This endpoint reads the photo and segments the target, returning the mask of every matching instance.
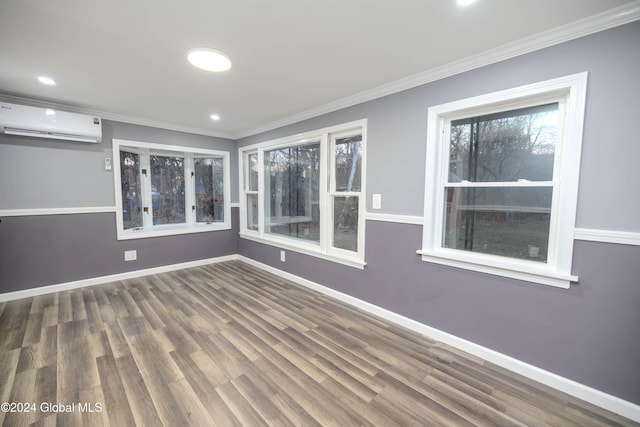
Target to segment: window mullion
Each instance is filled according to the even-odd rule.
[[[367,151],[368,145],[366,129],[362,128],[361,158],[361,172],[360,180],[361,184],[358,198],[358,227],[357,250],[358,255],[364,260],[365,242],[365,232],[366,224],[365,220],[366,210],[366,194],[367,170],[366,165],[367,161]]]
[[[327,191],[327,205],[326,226],[324,229],[324,234],[326,242],[325,250],[329,251],[334,248],[334,237],[335,219],[334,215],[336,195],[336,175],[335,171],[336,165],[336,158],[335,153],[336,139],[335,135],[328,135],[327,142],[327,166],[327,186],[325,187]]]
[[[195,157],[190,153],[180,153],[184,155],[184,171],[185,193],[185,220],[186,224],[196,224],[196,211],[195,182]]]
[[[239,150],[238,158],[239,168],[238,180],[239,178],[239,203],[240,207],[239,212],[239,225],[241,233],[247,230],[247,222],[248,224],[247,216],[248,208],[247,204],[246,177],[246,173],[248,170],[248,154]]]
[[[153,226],[153,210],[151,182],[150,155],[147,149],[140,153],[140,170],[142,193],[142,200],[143,212],[142,216],[143,220],[143,228],[146,230],[151,230]]]
[[[331,235],[333,228],[333,216],[331,215],[332,209],[331,189],[334,184],[333,164],[330,145],[334,142],[329,142],[329,134],[323,133],[320,139],[320,176],[319,201],[320,223],[320,247],[322,252],[326,252],[330,246],[331,239]]]
[[[250,208],[247,196],[250,194],[249,187],[249,171],[250,167],[249,162],[249,152],[239,152],[239,161],[240,171],[239,175],[240,203],[240,228],[241,232],[249,231],[248,222],[249,224],[249,212]]]
[[[265,230],[265,220],[270,215],[265,206],[265,198],[268,190],[265,178],[265,173],[266,169],[264,163],[264,149],[258,149],[258,195],[258,232],[259,236],[264,236]]]

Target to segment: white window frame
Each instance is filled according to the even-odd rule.
[[[572,282],[577,282],[579,278],[571,273],[574,234],[578,192],[579,174],[587,83],[586,72],[431,107],[428,111],[423,235],[422,248],[418,251],[424,261],[502,276],[567,289]],[[542,104],[559,101],[562,127],[555,153],[551,215],[548,258],[546,263],[447,248],[442,245],[445,188],[448,184],[449,156],[449,133],[451,121],[458,119]]]
[[[238,154],[239,167],[240,209],[240,237],[246,239],[298,252],[361,269],[365,267],[365,206],[366,158],[366,119],[355,121],[239,148]],[[264,153],[271,150],[289,147],[301,146],[320,141],[320,181],[319,207],[320,217],[320,243],[306,241],[290,237],[267,233],[266,228],[265,204]],[[357,192],[335,192],[334,161],[335,139],[357,134],[362,134],[361,190]],[[333,221],[332,200],[334,196],[358,195],[358,228],[357,251],[351,251],[333,247],[333,236],[334,226]],[[247,195],[258,194],[258,230],[247,228],[248,216]],[[249,182],[248,155],[258,154],[258,192],[248,189]]]
[[[230,176],[230,152],[214,150],[119,139],[113,139],[113,155],[116,214],[117,240],[124,240],[184,234],[227,230],[231,229]],[[140,154],[140,169],[150,170],[150,155],[184,157],[185,201],[185,223],[153,225],[153,217],[152,206],[149,207],[149,211],[143,213],[143,226],[135,229],[124,229],[120,156],[120,150]],[[203,157],[215,157],[223,159],[224,175],[224,221],[220,222],[206,223],[196,221],[196,213],[188,207],[195,205],[195,191],[194,160]],[[151,204],[151,176],[140,173],[142,200]]]
[[[359,129],[353,129],[343,132],[331,132],[329,135],[329,145],[328,149],[329,157],[329,170],[335,171],[335,150],[337,140],[362,133],[362,144],[361,187],[359,191],[336,191],[336,173],[330,173],[329,180],[329,188],[327,196],[327,210],[330,217],[330,225],[324,229],[327,233],[328,251],[335,256],[340,257],[347,257],[353,252],[343,249],[334,246],[334,201],[336,197],[345,197],[349,196],[358,197],[358,237],[357,242],[358,252],[362,251],[361,257],[364,259],[364,233],[366,221],[366,198],[364,190],[365,158],[366,147],[364,131],[360,132]]]

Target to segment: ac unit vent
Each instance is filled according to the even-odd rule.
[[[100,143],[102,138],[101,118],[56,110],[12,104],[2,102],[0,106],[0,132],[10,135],[15,135],[51,139],[65,140],[79,142]]]

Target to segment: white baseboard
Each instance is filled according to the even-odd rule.
[[[640,423],[640,406],[555,374],[506,355],[426,325],[391,311],[319,284],[240,255],[239,260],[301,285],[329,296],[431,338],[454,347],[528,378],[635,421]]]
[[[24,298],[32,297],[57,292],[91,286],[150,275],[189,268],[238,259],[238,255],[233,255],[225,256],[163,266],[99,277],[86,279],[64,283],[51,285],[0,294],[0,302],[9,301]]]

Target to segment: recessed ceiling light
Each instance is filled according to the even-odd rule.
[[[188,51],[187,58],[190,63],[196,67],[208,71],[219,72],[229,70],[231,67],[231,62],[227,56],[220,52],[209,48],[195,48]]]
[[[217,114],[211,114],[210,116],[211,120],[217,121],[220,120],[221,117]]]
[[[461,6],[467,6],[475,2],[475,0],[457,0],[457,4]]]
[[[38,81],[43,84],[48,85],[56,85],[56,82],[52,79],[48,77],[42,76],[40,77],[38,77]]]

